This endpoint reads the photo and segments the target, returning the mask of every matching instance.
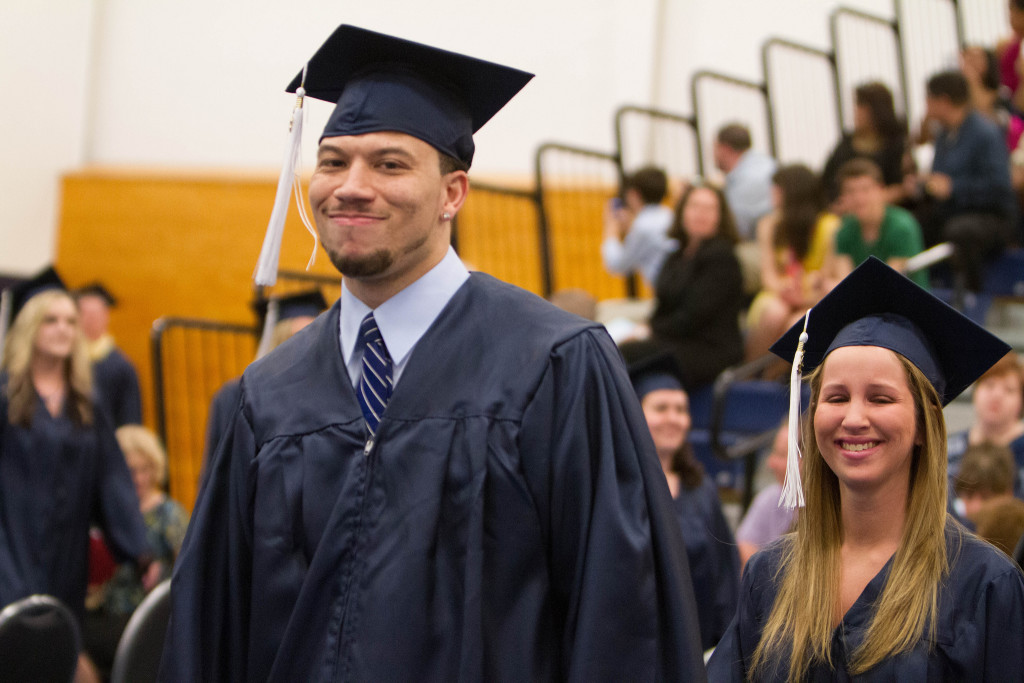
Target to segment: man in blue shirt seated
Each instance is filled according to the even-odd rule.
[[[772,210],[772,179],[777,167],[776,161],[768,155],[752,149],[751,135],[746,127],[736,122],[722,127],[717,134],[713,150],[715,166],[726,174],[724,191],[735,218],[738,231],[743,240],[753,240],[757,221]]]
[[[666,256],[677,248],[676,242],[666,235],[673,221],[673,211],[662,204],[667,193],[667,176],[661,169],[649,166],[637,171],[626,178],[623,184],[623,196],[621,200],[613,200],[605,212],[604,227],[604,238],[601,249],[602,257],[606,269],[613,274],[626,275],[635,270],[640,272],[649,285],[654,287]]]
[[[932,172],[923,179],[922,188],[929,199],[928,210],[921,215],[921,223],[927,245],[947,240],[955,245],[954,267],[964,286],[971,291],[980,291],[984,263],[999,255],[1011,241],[1017,208],[1010,181],[1009,158],[1004,137],[996,124],[974,110],[970,104],[968,83],[960,71],[946,71],[932,76],[927,83],[927,116],[938,124]]]

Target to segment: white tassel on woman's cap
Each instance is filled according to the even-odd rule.
[[[804,353],[804,346],[808,338],[807,329],[810,312],[809,309],[805,315],[804,323],[792,364],[790,383],[790,401],[788,421],[788,447],[785,479],[779,501],[779,506],[791,509],[804,506],[805,502],[801,481],[800,461],[802,457],[800,445],[800,433],[802,368]]]
[[[262,286],[273,286],[276,282],[283,233],[293,187],[301,219],[306,228],[314,236],[314,250],[306,269],[312,265],[317,247],[317,235],[306,213],[301,191],[301,150],[305,89],[301,86],[296,90],[297,98],[291,121],[288,146],[278,182],[274,205],[254,275],[255,283]]]

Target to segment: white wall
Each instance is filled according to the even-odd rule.
[[[760,81],[760,44],[767,35],[785,35],[823,48],[827,45],[827,15],[839,3],[829,0],[533,0],[450,0],[442,4],[415,0],[377,0],[368,3],[310,0],[34,0],[0,5],[0,182],[0,272],[30,273],[52,259],[59,173],[90,164],[275,169],[280,162],[292,100],[282,89],[338,23],[351,23],[534,71],[539,76],[478,135],[474,175],[527,175],[536,145],[551,140],[611,151],[613,143],[612,114],[620,104],[629,103],[690,111],[689,78],[696,69],[711,68]],[[847,0],[844,5],[891,16],[891,0]],[[321,129],[331,107],[319,103],[311,108],[309,131]],[[663,37],[660,79],[653,68],[659,31]],[[316,134],[307,134],[306,158],[311,160]]]

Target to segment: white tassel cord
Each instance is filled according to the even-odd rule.
[[[270,299],[267,304],[267,309],[262,332],[256,355],[256,359],[260,359],[272,350],[270,347],[273,335],[273,331],[279,320],[279,302],[275,299]]]
[[[307,265],[307,271],[313,263],[318,244],[317,236],[306,212],[302,197],[301,182],[301,153],[302,133],[305,110],[303,106],[305,93],[304,87],[297,88],[297,100],[292,116],[288,144],[277,187],[274,205],[254,275],[255,283],[262,286],[273,286],[276,282],[283,232],[291,196],[294,189],[300,216],[306,228],[314,237],[314,246],[313,255]]]
[[[790,400],[788,422],[788,447],[785,479],[778,506],[792,509],[805,506],[805,501],[801,481],[800,461],[802,457],[800,442],[801,395],[802,369],[805,344],[808,338],[807,328],[810,310],[805,315],[803,330],[800,336],[791,371],[790,386]]]

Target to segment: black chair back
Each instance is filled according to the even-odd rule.
[[[145,683],[157,680],[166,632],[170,615],[170,578],[156,586],[146,597],[134,612],[123,633],[116,651],[111,673],[111,683]]]
[[[46,595],[34,595],[8,605],[0,613],[0,683],[68,683],[74,679],[81,643],[78,622],[71,612],[59,599]]]

